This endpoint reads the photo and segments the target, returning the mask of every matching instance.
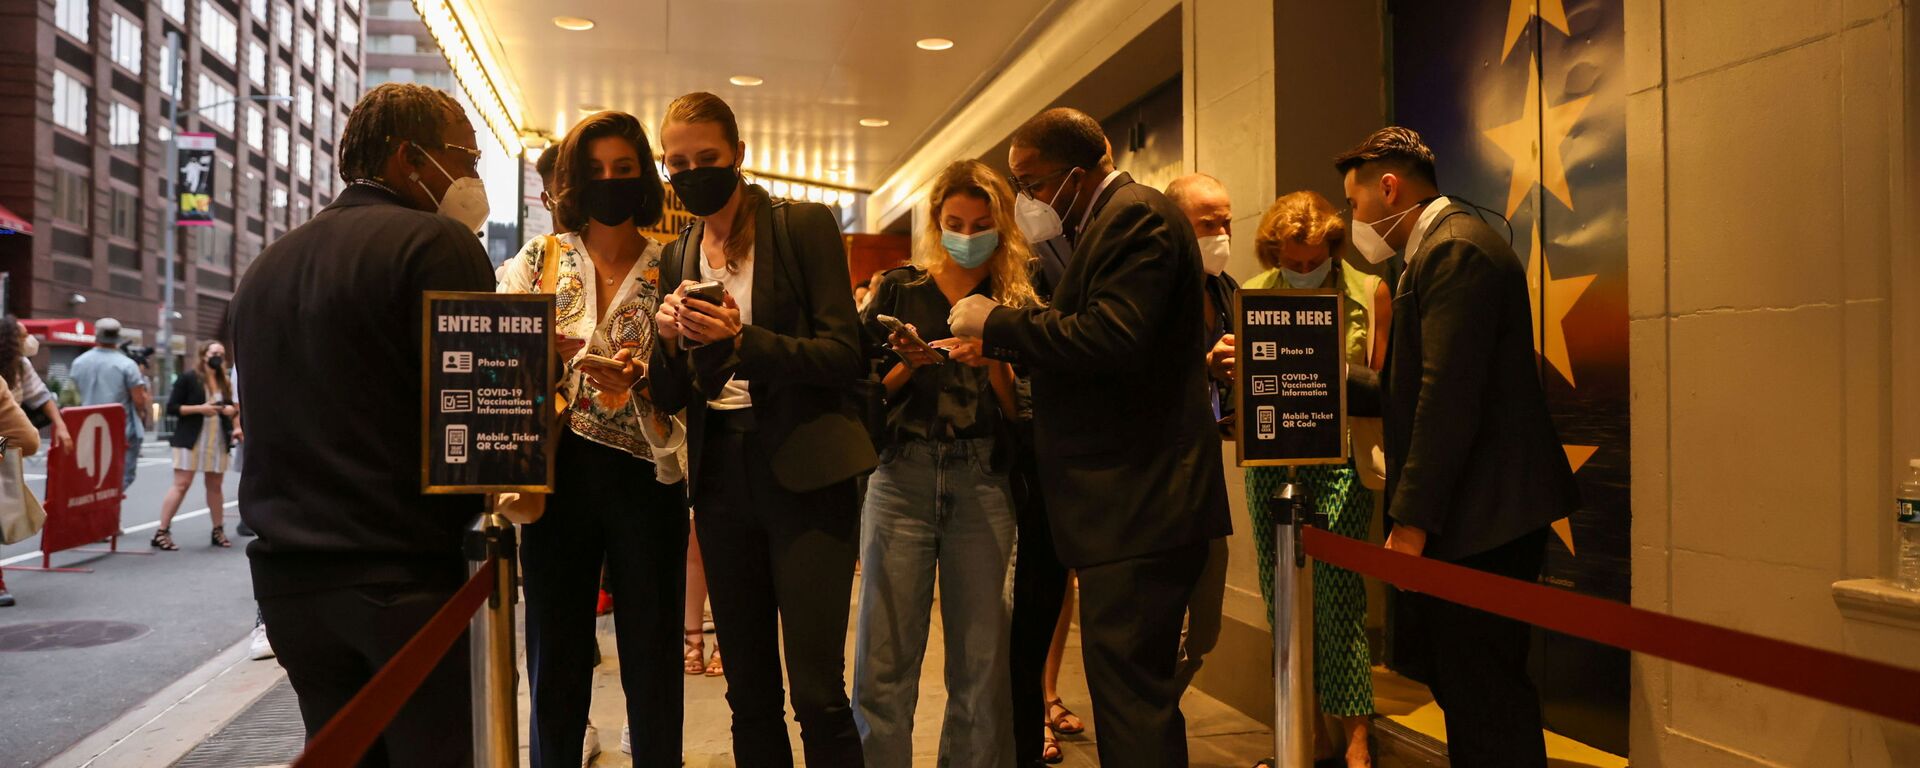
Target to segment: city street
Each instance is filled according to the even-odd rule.
[[[172,529],[181,551],[160,553],[148,546],[172,472],[165,444],[147,443],[137,477],[123,505],[121,550],[141,554],[119,555],[70,551],[53,554],[53,567],[91,567],[92,573],[52,573],[6,570],[4,579],[19,603],[0,614],[0,744],[0,766],[37,766],[246,636],[255,616],[244,548],[250,540],[236,535],[237,472],[226,477],[227,527],[235,545],[232,549],[209,548],[210,519],[199,480],[186,498]],[[93,646],[14,651],[25,624],[74,621],[127,623],[134,626],[110,628],[102,639],[128,638]],[[38,537],[0,549],[0,565],[39,566]],[[26,472],[35,492],[43,498],[45,461],[29,459]],[[61,638],[84,639],[77,632],[49,633],[41,646],[58,645]]]

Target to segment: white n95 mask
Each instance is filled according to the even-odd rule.
[[[438,213],[458,221],[470,231],[478,233],[484,229],[489,212],[489,203],[482,179],[475,177],[454,178],[431,156],[422,151],[422,155],[451,182],[446,193],[435,200]],[[434,194],[419,178],[417,172],[412,178],[433,200]]]
[[[1229,261],[1231,253],[1230,246],[1230,236],[1225,234],[1198,238],[1199,245],[1203,268],[1206,274],[1217,276],[1223,272]]]
[[[1375,227],[1382,222],[1391,222],[1388,232],[1396,228],[1400,220],[1419,207],[1413,206],[1397,214],[1381,218],[1373,222],[1363,222],[1355,218],[1352,230],[1353,234],[1352,241],[1356,248],[1369,263],[1378,264],[1387,261],[1396,250],[1386,242],[1383,236]]]

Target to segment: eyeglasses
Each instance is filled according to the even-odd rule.
[[[1023,181],[1018,177],[1010,174],[1008,180],[1016,193],[1038,199],[1037,188],[1055,178],[1061,177],[1071,172],[1074,168],[1070,166],[1051,173],[1045,174],[1030,181]]]

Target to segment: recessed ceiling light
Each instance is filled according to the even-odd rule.
[[[758,86],[763,84],[764,80],[758,77],[747,75],[736,75],[729,78],[729,82],[736,86],[749,87]]]
[[[607,109],[604,105],[598,104],[582,104],[578,106],[578,112],[590,114],[604,111]]]
[[[866,127],[878,128],[890,125],[890,120],[879,118],[866,118],[860,120],[859,124]]]
[[[556,16],[552,20],[557,27],[569,31],[585,31],[593,29],[596,25],[594,21],[585,18],[568,16]]]
[[[954,46],[954,42],[950,39],[938,37],[930,37],[921,39],[916,42],[916,46],[922,50],[933,51],[942,51],[950,49]]]

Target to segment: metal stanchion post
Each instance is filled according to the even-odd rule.
[[[1273,578],[1275,701],[1274,746],[1279,768],[1306,768],[1312,764],[1313,725],[1314,721],[1308,662],[1310,652],[1303,606],[1307,606],[1309,577],[1301,541],[1301,528],[1308,523],[1309,507],[1305,489],[1290,472],[1288,483],[1283,484],[1269,501],[1273,516],[1276,554]]]
[[[474,765],[492,768],[515,768],[519,759],[516,655],[514,606],[517,596],[515,562],[516,543],[514,526],[497,512],[483,516],[480,527],[470,533],[469,556],[474,570],[489,559],[496,564],[495,578],[486,609],[476,614],[469,627],[473,706]]]

